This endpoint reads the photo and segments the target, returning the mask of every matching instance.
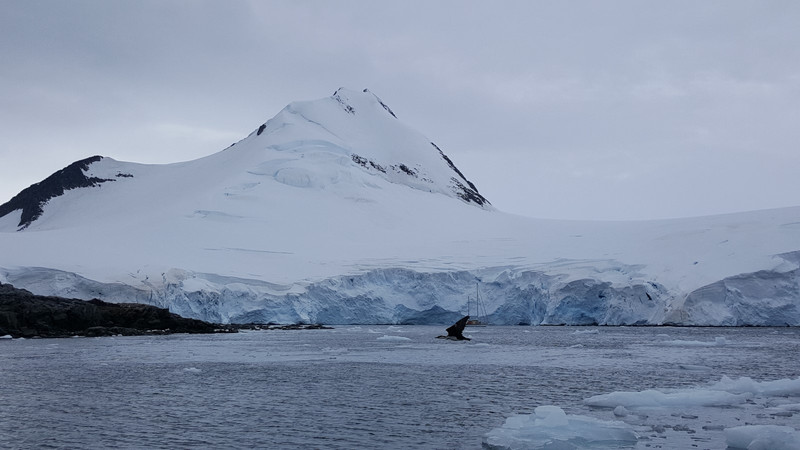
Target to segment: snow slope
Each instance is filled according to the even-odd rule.
[[[371,92],[341,89],[326,99],[291,104],[240,142],[220,152],[198,160],[166,165],[144,165],[97,157],[79,161],[0,206],[0,280],[39,294],[145,302],[168,307],[175,313],[207,320],[348,323],[446,323],[467,312],[467,297],[479,281],[493,324],[615,324],[800,325],[800,207],[720,216],[649,222],[589,222],[544,220],[514,216],[495,210],[436,145],[398,120],[393,111]]]

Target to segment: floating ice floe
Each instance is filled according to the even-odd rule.
[[[612,416],[624,421],[606,421],[588,416],[568,415],[556,406],[538,407],[533,415],[513,416],[507,419],[504,424],[485,435],[484,442],[487,447],[495,449],[537,449],[622,448],[635,446],[638,439],[651,439],[656,435],[666,439],[678,449],[690,442],[679,433],[717,433],[720,444],[723,438],[729,448],[755,450],[800,450],[800,430],[795,429],[793,419],[800,409],[797,399],[800,395],[800,378],[769,381],[756,381],[748,377],[733,379],[723,375],[720,380],[700,387],[691,388],[632,391],[618,391],[586,398],[583,405],[594,408],[608,408],[614,411]],[[699,419],[708,408],[738,411],[735,420],[729,417],[718,424]],[[753,424],[745,426],[731,426],[749,422],[736,422],[748,415],[751,419],[768,418],[773,424]]]
[[[562,409],[556,406],[538,406],[532,415],[520,415],[509,417],[501,427],[493,429],[484,437],[484,443],[487,447],[495,449],[540,449],[579,448],[602,445],[608,446],[612,445],[616,448],[632,447],[637,443],[638,436],[631,426],[619,421],[605,421],[587,416],[566,414]]]
[[[700,341],[678,340],[671,340],[663,342],[664,345],[671,346],[701,347],[705,347],[724,346],[731,343],[724,337],[715,337],[715,339],[713,342],[709,341]]]
[[[341,347],[337,348],[327,347],[325,347],[320,350],[324,353],[334,355],[338,355],[345,354],[349,352],[348,348]]]
[[[613,412],[615,416],[620,417],[626,417],[629,413],[629,412],[624,406],[620,405],[615,408]]]
[[[593,396],[584,400],[584,404],[595,407],[615,408],[620,405],[628,408],[661,407],[708,406],[730,406],[744,403],[753,396],[749,393],[741,393],[737,394],[718,390],[685,389],[672,392],[663,392],[658,390],[650,389],[645,391],[633,392],[621,391]]]
[[[590,329],[588,330],[577,330],[572,333],[573,334],[577,335],[584,334],[599,334],[599,330],[595,329]]]
[[[618,391],[607,394],[597,395],[584,400],[584,404],[589,406],[614,408],[618,406],[623,406],[627,408],[658,407],[705,406],[731,406],[744,403],[754,396],[765,396],[772,397],[777,396],[800,395],[800,378],[758,382],[748,377],[742,377],[735,380],[723,375],[720,381],[712,384],[705,388],[696,388],[665,390],[647,390],[635,392]]]
[[[198,373],[202,372],[202,370],[195,367],[187,367],[189,368],[184,368],[183,371],[189,373]]]
[[[403,341],[411,341],[411,338],[400,336],[383,335],[383,336],[377,338],[377,340],[382,341],[394,341],[398,342]]]
[[[711,385],[708,389],[736,393],[748,393],[772,397],[779,396],[800,395],[800,377],[793,379],[785,379],[759,382],[747,377],[742,377],[735,380],[723,375],[720,381]]]
[[[749,425],[747,426],[732,427],[724,430],[727,447],[733,449],[762,450],[795,450],[800,449],[800,432],[789,426],[767,425]]]
[[[5,336],[0,336],[0,339],[10,339],[14,338],[10,335],[3,335]]]

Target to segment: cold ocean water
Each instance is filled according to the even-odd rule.
[[[600,444],[600,448],[726,448],[725,428],[755,423],[800,428],[800,411],[792,412],[791,404],[800,404],[800,392],[748,397],[746,402],[702,407],[679,403],[668,408],[633,410],[621,417],[611,409],[586,406],[584,399],[612,392],[703,388],[726,378],[750,377],[755,382],[796,379],[800,374],[800,328],[483,327],[466,329],[472,341],[457,342],[434,339],[445,327],[417,326],[340,326],[332,330],[242,332],[238,334],[18,340],[0,339],[0,448],[459,448],[482,448],[490,431],[499,429],[510,416],[532,414],[537,406],[555,405],[567,414],[628,423],[638,434],[637,441]],[[523,440],[520,447],[537,447]]]

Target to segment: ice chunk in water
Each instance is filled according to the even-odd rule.
[[[716,390],[734,393],[746,393],[759,394],[769,396],[781,396],[796,395],[800,394],[800,377],[793,379],[786,379],[758,382],[749,377],[742,377],[735,380],[723,375],[720,381],[712,385],[711,389]]]
[[[789,426],[765,425],[749,425],[729,428],[724,431],[728,447],[734,449],[763,450],[795,450],[800,448],[800,432]]]
[[[558,406],[538,406],[532,415],[520,415],[509,417],[502,426],[487,433],[483,441],[487,447],[498,449],[549,449],[572,448],[600,445],[613,445],[618,448],[622,446],[634,446],[639,438],[631,426],[619,421],[605,421],[584,415],[568,415]]]
[[[377,338],[377,340],[382,341],[391,341],[400,342],[411,341],[411,338],[400,336],[387,335],[383,335],[382,337]]]
[[[753,395],[749,393],[735,394],[730,392],[695,389],[687,389],[673,392],[663,392],[656,390],[647,390],[639,392],[629,392],[621,391],[598,395],[585,399],[583,403],[589,406],[614,408],[621,405],[627,408],[656,407],[708,406],[728,406],[745,403]]]

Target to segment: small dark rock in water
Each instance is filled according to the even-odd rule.
[[[130,335],[190,333],[236,332],[235,329],[194,319],[185,318],[158,307],[134,303],[110,303],[95,299],[89,301],[48,296],[37,296],[26,290],[14,288],[10,285],[0,283],[0,336],[10,335],[14,338]]]

